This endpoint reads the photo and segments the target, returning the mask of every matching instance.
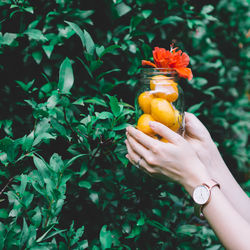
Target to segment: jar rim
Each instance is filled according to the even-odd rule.
[[[146,74],[168,74],[177,75],[176,69],[175,71],[173,68],[141,68],[141,73]]]

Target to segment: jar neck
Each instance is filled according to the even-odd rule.
[[[163,76],[165,80],[166,76],[169,79],[173,79],[173,80],[178,78],[178,75],[176,71],[170,68],[142,68],[140,72],[141,78],[142,79],[149,79],[155,76]]]

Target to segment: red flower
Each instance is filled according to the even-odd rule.
[[[150,62],[151,61],[142,60],[142,64],[143,66],[147,65],[152,66],[158,68],[167,68],[174,69],[178,73],[179,77],[188,78],[186,79],[190,80],[194,77],[190,68],[186,68],[189,63],[189,57],[186,53],[182,53],[182,51],[181,50],[177,51],[176,52],[177,48],[171,49],[171,51],[167,50],[163,48],[155,47],[153,53],[153,55],[154,63]]]

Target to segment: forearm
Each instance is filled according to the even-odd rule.
[[[217,236],[226,249],[239,250],[246,250],[250,249],[250,224],[232,205],[228,200],[219,187],[216,186],[211,189],[211,195],[209,201],[203,208],[202,212]],[[210,179],[209,175],[202,171],[197,174],[191,176],[183,183],[181,183],[189,194],[193,197],[193,193],[196,187],[204,183],[209,183]],[[202,164],[197,163],[201,169],[203,169]]]
[[[225,196],[219,188],[216,187],[212,189],[210,202],[204,207],[203,212],[204,215],[220,240],[227,250],[228,249],[245,250],[250,249],[250,225],[233,207],[228,201]]]
[[[209,172],[212,178],[216,180],[220,185],[221,187],[221,191],[225,196],[234,208],[238,211],[240,215],[244,218],[250,223],[250,200],[249,198],[244,191],[240,186],[231,173],[222,158],[218,150],[214,144],[214,157],[212,163],[211,161],[211,166],[209,166]]]

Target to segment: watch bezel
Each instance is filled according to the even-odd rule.
[[[207,186],[203,184],[198,186],[194,189],[193,194],[193,200],[194,200],[196,204],[200,205],[204,205],[205,204],[209,201],[210,197],[210,190],[208,186],[207,188]],[[201,202],[200,203],[200,199],[197,199],[198,191],[199,190],[202,188],[203,189],[205,188],[208,194],[207,199],[205,201]]]

